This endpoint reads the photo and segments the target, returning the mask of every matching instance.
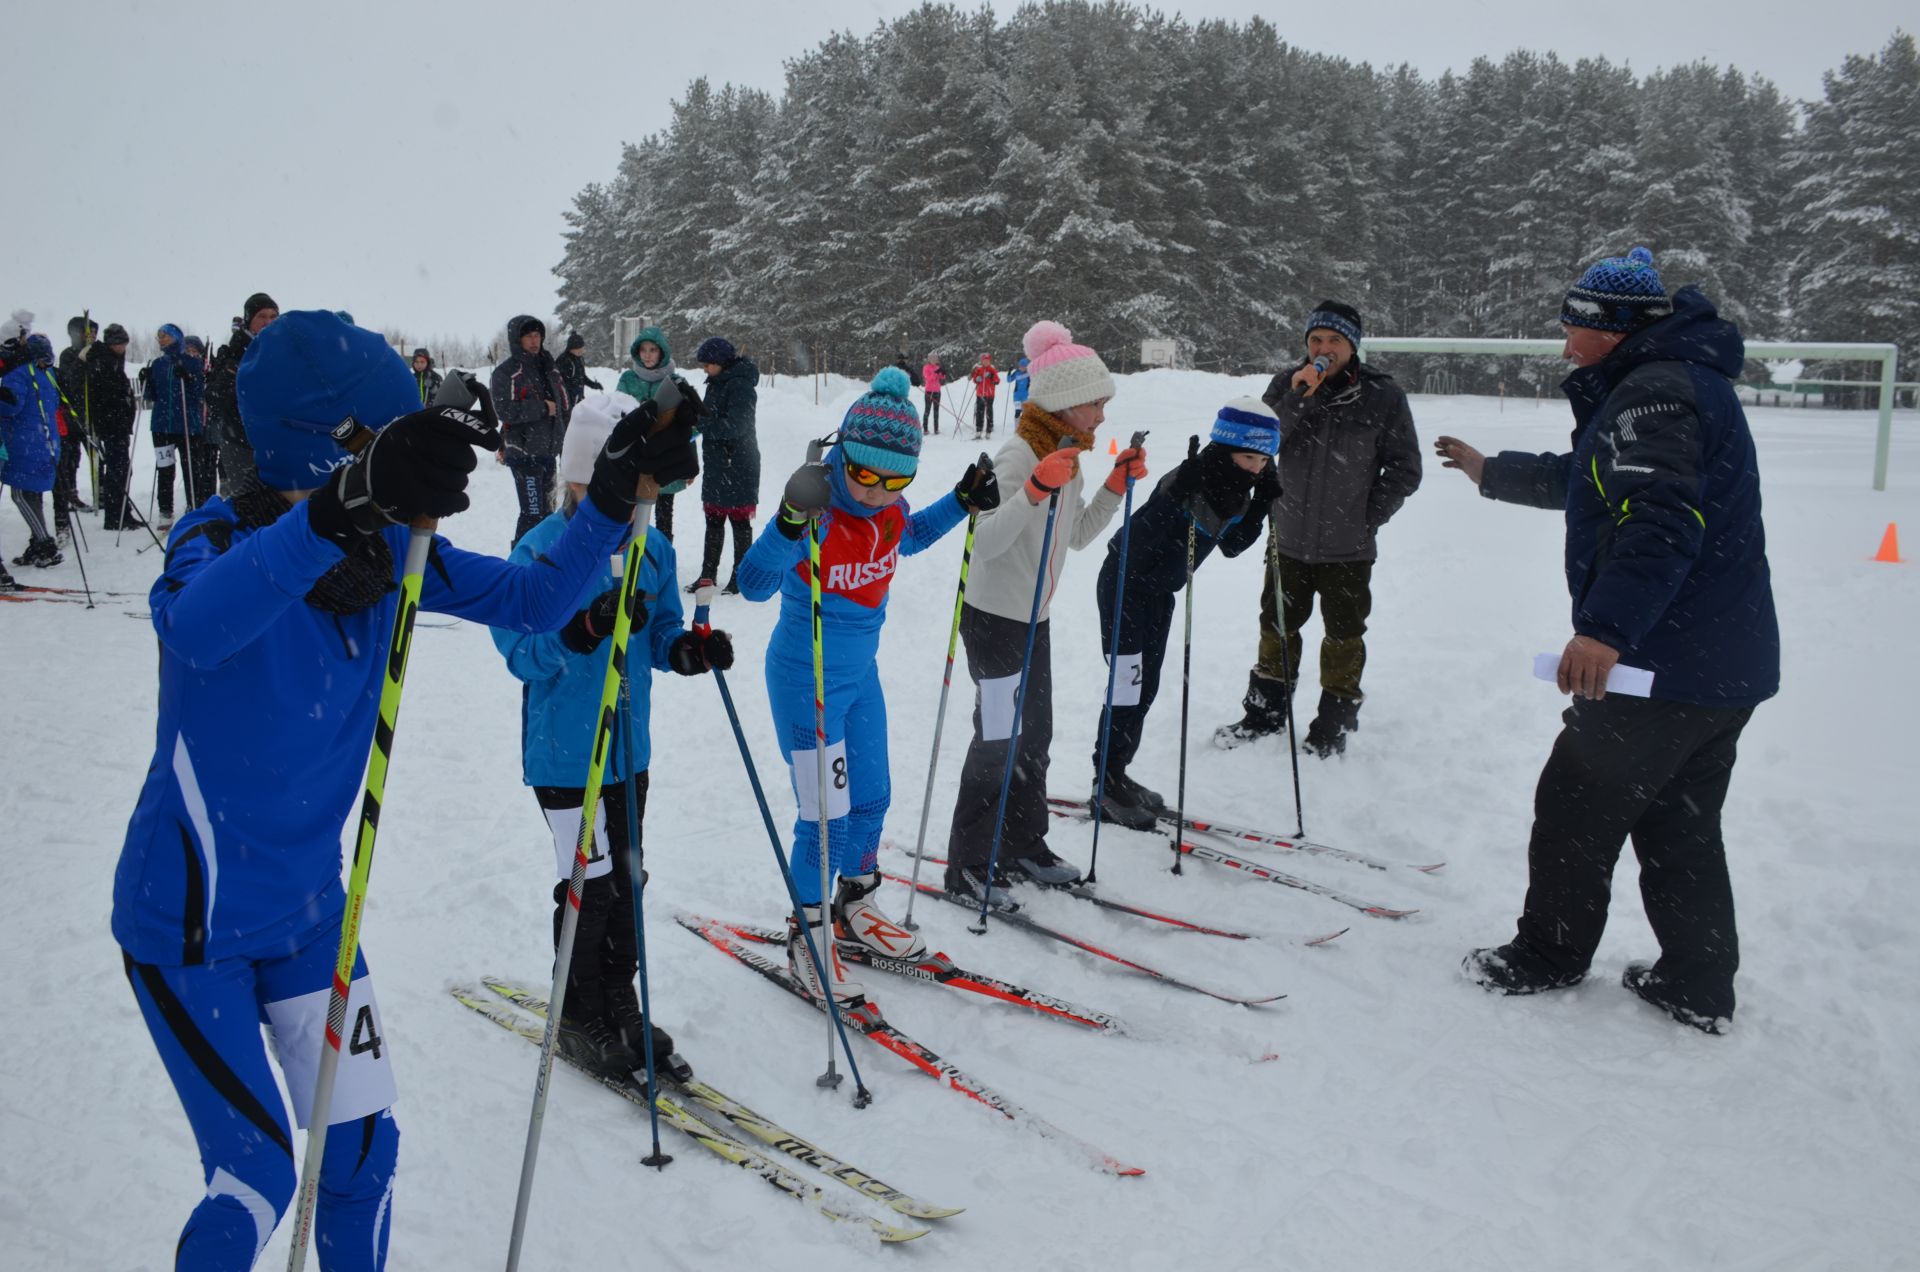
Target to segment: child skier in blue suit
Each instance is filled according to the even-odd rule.
[[[570,1054],[592,1066],[624,1075],[641,1068],[646,1023],[636,991],[637,942],[628,869],[628,778],[634,778],[634,825],[644,816],[650,754],[650,668],[692,676],[733,666],[732,642],[725,632],[691,633],[683,625],[673,546],[665,534],[649,533],[634,588],[635,604],[627,665],[630,689],[609,750],[570,966],[560,1040]],[[554,891],[556,942],[561,931],[611,646],[605,644],[617,615],[620,583],[612,567],[618,557],[603,561],[581,585],[573,617],[559,631],[535,632],[497,626],[491,634],[511,673],[526,686],[523,710],[523,779],[532,790],[552,830],[558,878]],[[508,561],[531,567],[562,543],[586,498],[595,459],[618,421],[640,404],[625,393],[594,392],[581,399],[573,411],[559,459],[555,512],[529,530],[513,548]],[[670,1035],[656,1026],[652,1029],[655,1060],[667,1072],[683,1069]]]
[[[913,958],[925,951],[924,940],[884,916],[871,900],[879,885],[878,846],[890,796],[886,711],[876,655],[892,579],[900,557],[924,551],[965,518],[969,510],[996,507],[999,495],[991,470],[970,465],[957,487],[914,514],[901,495],[915,474],[923,436],[906,372],[889,366],[851,407],[822,462],[805,464],[789,479],[780,512],[761,533],[738,569],[742,594],[754,602],[781,595],[781,612],[767,650],[765,672],[769,700],[801,810],[795,825],[794,876],[815,947],[828,952],[817,818],[819,791],[812,642],[809,520],[817,517],[820,545],[827,762],[831,773],[828,814],[832,870],[841,877],[832,908],[836,939],[860,941],[888,957]],[[794,976],[817,1002],[824,998],[799,922],[790,919],[788,962]],[[844,1004],[855,1007],[866,999],[863,986],[847,978],[840,959],[828,957],[832,994]]]
[[[343,909],[341,832],[355,805],[376,717],[410,520],[462,511],[477,446],[498,447],[488,422],[446,405],[421,409],[411,373],[381,337],[324,312],[287,313],[255,337],[238,370],[238,400],[261,482],[190,512],[175,528],[149,602],[160,651],[156,749],[115,871],[112,926],[136,1000],[191,1124],[202,1158],[204,1191],[178,1239],[176,1268],[249,1269],[290,1203],[297,1182],[293,1138],[260,1031],[266,1023],[301,1126],[309,1117]],[[596,465],[588,501],[536,569],[464,551],[436,536],[422,591],[421,608],[534,632],[565,624],[589,579],[624,538],[643,472],[671,480],[695,466],[686,431],[669,429],[643,442],[652,413],[627,421]],[[330,1123],[321,1173],[315,1239],[321,1269],[383,1268],[396,1147],[389,1045],[363,957],[355,964]],[[349,418],[379,433],[352,461],[330,435]]]

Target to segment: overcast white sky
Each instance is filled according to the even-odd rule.
[[[584,184],[611,176],[621,145],[665,126],[671,101],[697,74],[780,92],[785,61],[836,29],[866,30],[919,6],[906,0],[746,1],[672,6],[578,0],[550,6],[526,0],[332,0],[290,4],[156,0],[45,0],[7,8],[5,96],[14,105],[0,215],[6,249],[1,313],[23,305],[58,339],[67,318],[90,306],[97,318],[149,329],[166,320],[219,338],[249,292],[266,289],[286,308],[347,308],[366,326],[398,325],[414,336],[490,333],[516,311],[551,312],[563,211]],[[1576,58],[1600,53],[1642,71],[1699,58],[1763,74],[1794,98],[1818,97],[1821,73],[1850,53],[1875,53],[1914,11],[1910,0],[1641,0],[1563,3],[1552,0],[1377,0],[1364,4],[1196,0],[1173,8],[1192,18],[1266,16],[1295,45],[1383,67],[1409,61],[1429,76],[1522,47]]]

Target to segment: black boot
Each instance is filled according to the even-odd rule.
[[[1665,1012],[1675,1021],[1714,1035],[1726,1034],[1730,1021],[1730,1016],[1708,1015],[1686,1004],[1674,986],[1668,983],[1652,965],[1636,962],[1628,965],[1622,977],[1623,985],[1641,999]]]
[[[1231,749],[1266,736],[1277,735],[1285,729],[1292,688],[1288,682],[1264,676],[1256,671],[1250,673],[1248,687],[1243,703],[1245,714],[1241,720],[1215,729],[1214,744],[1223,749]]]
[[[1526,995],[1570,987],[1584,980],[1585,971],[1573,972],[1555,969],[1516,941],[1499,947],[1472,950],[1463,960],[1462,969],[1468,979],[1490,992],[1511,995]]]
[[[635,1072],[643,1071],[645,1062],[646,1029],[651,1032],[656,1072],[666,1079],[681,1082],[691,1081],[693,1069],[677,1052],[673,1038],[662,1028],[648,1023],[641,1010],[635,983],[629,979],[611,984],[606,989],[607,1017],[622,1043],[636,1058]]]
[[[563,1015],[556,1043],[568,1058],[589,1069],[624,1078],[640,1068],[643,1062],[625,1043],[606,1015],[575,1016],[570,1012]]]
[[[1357,718],[1362,699],[1337,697],[1332,692],[1323,690],[1315,718],[1310,724],[1304,744],[1309,752],[1322,757],[1344,753],[1347,735],[1357,729]]]

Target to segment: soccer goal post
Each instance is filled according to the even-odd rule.
[[[1744,349],[1748,358],[1763,360],[1800,359],[1875,363],[1879,368],[1878,422],[1873,473],[1873,490],[1886,490],[1898,359],[1898,346],[1888,343],[1836,342],[1748,341]],[[1425,354],[1468,354],[1557,357],[1563,352],[1564,342],[1557,339],[1367,337],[1361,355],[1392,353]]]

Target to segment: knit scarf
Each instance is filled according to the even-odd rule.
[[[631,370],[644,387],[644,392],[635,395],[641,402],[654,397],[661,382],[676,375],[676,364],[669,357],[653,368],[649,369],[634,361]]]
[[[1044,458],[1061,448],[1063,444],[1072,443],[1084,449],[1091,448],[1093,441],[1092,433],[1077,432],[1029,399],[1023,406],[1016,429],[1017,435],[1028,443],[1038,458]]]
[[[320,577],[306,595],[306,603],[322,612],[337,615],[351,615],[378,603],[395,587],[393,555],[383,534],[363,535],[345,557]],[[239,524],[255,531],[267,527],[292,508],[283,495],[255,483],[230,498]]]

